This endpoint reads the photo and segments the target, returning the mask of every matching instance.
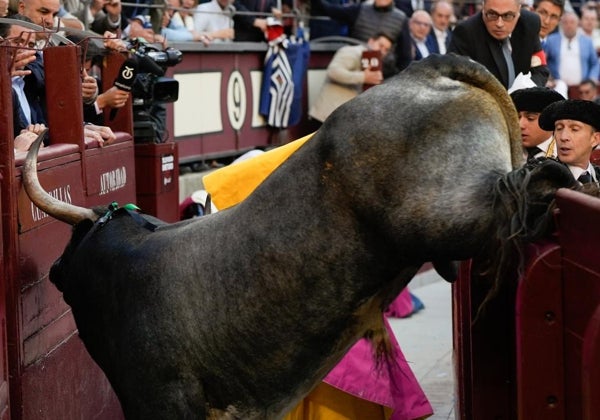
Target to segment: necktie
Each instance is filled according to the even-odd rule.
[[[592,178],[590,174],[586,171],[579,176],[577,180],[583,184],[590,183],[592,180]]]
[[[512,60],[511,51],[510,38],[505,38],[502,42],[502,50],[506,63],[508,71],[508,88],[512,87],[515,77],[515,72],[514,65]]]

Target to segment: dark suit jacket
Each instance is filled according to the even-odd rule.
[[[484,65],[508,89],[508,73],[500,42],[491,36],[488,32],[483,21],[482,12],[478,13],[457,25],[453,31],[448,51],[467,56]],[[549,73],[548,68],[544,65],[531,68],[532,56],[542,50],[539,38],[540,22],[537,14],[521,9],[520,17],[511,36],[512,56],[515,69],[515,76],[521,72],[525,74],[531,71],[533,81],[539,86],[545,86]]]
[[[435,53],[439,54],[440,50],[434,29],[432,28],[429,33],[426,39],[426,45],[430,53]],[[452,33],[450,30],[446,30],[447,37],[445,41],[446,51],[448,51],[449,46]]]
[[[31,111],[31,121],[33,124],[40,123],[47,125],[46,110],[45,83],[45,75],[41,56],[37,52],[35,61],[28,64],[25,68],[31,71],[31,74],[24,77],[25,86],[24,87],[24,92]],[[27,121],[16,94],[13,88],[12,92],[13,108],[13,124],[15,136],[19,134],[21,130],[27,127]]]

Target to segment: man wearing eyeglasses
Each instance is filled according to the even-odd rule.
[[[555,32],[561,17],[564,11],[564,0],[539,0],[534,3],[534,10],[540,18],[541,22],[540,32],[539,34],[542,47],[543,48],[549,34]]]
[[[396,59],[396,63],[398,71],[402,71],[413,61],[417,61],[426,57],[430,54],[429,47],[426,42],[432,26],[432,20],[428,12],[424,10],[416,10],[404,26],[401,35],[397,38],[395,51]]]
[[[531,72],[531,79],[539,86],[544,86],[547,80],[549,72],[545,64],[545,56],[542,50],[539,37],[540,20],[537,14],[521,9],[519,0],[484,0],[482,10],[466,20],[457,25],[453,33],[448,51],[467,56],[485,66],[506,88],[510,87],[518,74]]]

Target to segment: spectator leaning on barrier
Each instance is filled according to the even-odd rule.
[[[327,76],[316,100],[309,112],[310,117],[318,121],[322,122],[338,107],[362,92],[364,84],[373,85],[380,84],[383,80],[382,70],[373,70],[367,67],[363,69],[362,60],[364,50],[380,51],[382,56],[386,55],[392,46],[392,40],[387,34],[378,33],[369,39],[366,45],[346,46],[340,48],[334,55],[327,68]]]
[[[31,31],[25,28],[15,25],[0,23],[0,41],[4,44],[16,47],[22,46],[26,48],[15,50],[15,56],[10,70],[12,81],[12,88],[14,139],[14,152],[27,151],[33,142],[42,131],[46,128],[44,123],[37,123],[32,120],[32,113],[27,99],[23,91],[23,86],[20,81],[22,81],[23,77],[30,74],[32,70],[26,70],[25,66],[35,61],[35,38]]]
[[[34,48],[35,38],[32,30],[18,25],[19,19],[24,20],[21,15],[13,15],[15,23],[3,26],[4,31],[8,31],[8,41],[14,45],[27,47],[18,53],[14,62],[11,71],[13,78],[13,104],[15,137],[19,135],[23,130],[39,133],[45,126],[47,120],[46,111],[44,66],[39,54]],[[109,127],[92,124],[84,126],[84,138],[97,141],[100,146],[114,141],[116,137]],[[97,89],[95,78],[89,76],[85,76],[92,79]]]
[[[267,23],[267,18],[270,13],[279,19],[281,16],[281,10],[277,8],[277,0],[268,0],[264,1],[258,0],[235,0],[233,4],[237,12],[234,17],[235,41],[260,42],[266,41]],[[254,11],[258,14],[253,14]]]
[[[2,24],[3,36],[12,47],[22,47],[17,49],[11,73],[14,136],[36,124],[46,125],[44,74],[41,58],[35,49],[35,35],[32,30],[18,25],[18,20],[13,24]]]
[[[181,4],[179,0],[165,0],[167,5],[172,7],[166,9],[163,14],[163,18],[161,30],[161,34],[166,40],[178,42],[179,41],[200,41],[208,43],[209,41],[205,34],[187,28],[181,19],[173,19],[173,16],[177,13],[175,9],[180,8]]]
[[[590,101],[580,100],[566,100],[552,103],[540,114],[539,125],[544,130],[553,131],[557,144],[558,159],[567,165],[575,179],[582,183],[597,182],[600,178],[600,167],[593,165],[590,161],[592,151],[600,142],[600,105]]]
[[[181,0],[181,5],[182,9],[179,10],[174,14],[173,19],[180,20],[185,27],[190,30],[194,30],[194,14],[198,4],[198,0]]]
[[[234,23],[232,13],[235,9],[231,0],[212,0],[206,3],[203,3],[197,6],[194,18],[194,27],[196,31],[205,35],[209,41],[226,41],[233,40],[235,35],[234,30]]]
[[[506,88],[510,88],[516,76],[520,73],[526,74],[530,72],[532,80],[539,86],[544,86],[549,74],[545,61],[539,38],[540,24],[539,17],[534,13],[521,9],[518,0],[484,0],[482,10],[456,26],[453,32],[448,52],[452,52],[469,57],[485,66]]]

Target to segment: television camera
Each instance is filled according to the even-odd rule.
[[[134,138],[136,143],[161,143],[165,141],[166,121],[166,108],[165,104],[175,102],[178,98],[179,84],[177,80],[163,76],[167,68],[174,66],[182,61],[183,55],[181,51],[170,47],[162,50],[155,45],[147,43],[138,39],[134,39],[129,50],[133,52],[132,56],[137,62],[137,74],[134,80],[131,91],[133,102]]]

